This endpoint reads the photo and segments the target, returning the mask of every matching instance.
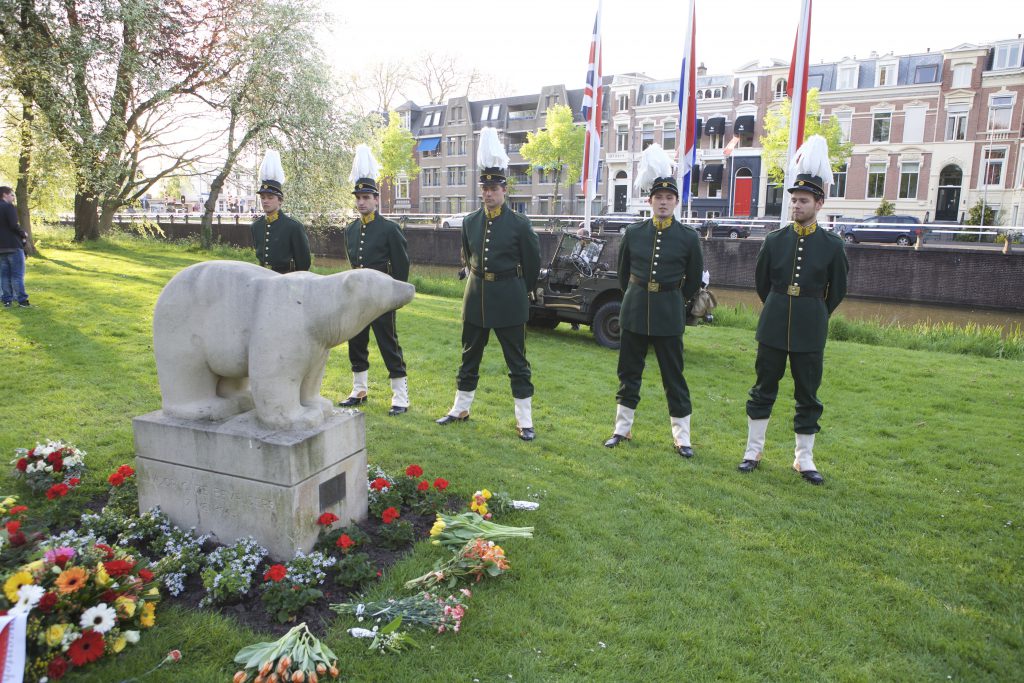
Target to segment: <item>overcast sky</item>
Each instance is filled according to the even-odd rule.
[[[347,0],[327,3],[335,20],[323,33],[322,44],[330,60],[341,73],[351,73],[375,62],[398,58],[411,58],[425,51],[453,54],[467,65],[492,74],[510,87],[508,94],[537,93],[542,85],[564,83],[570,88],[582,88],[597,0],[374,0],[368,3]],[[1015,38],[1024,31],[1024,2],[1016,0],[818,0],[813,3],[811,62],[836,61],[850,55],[865,59],[872,52],[902,54],[940,50],[964,43],[979,43]],[[755,59],[790,58],[801,0],[697,0],[696,61],[706,63],[710,74],[727,73]],[[676,78],[680,68],[686,0],[603,0],[604,75],[640,71],[660,79]]]

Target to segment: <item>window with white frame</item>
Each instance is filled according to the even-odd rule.
[[[709,135],[709,149],[723,149],[724,145],[724,133],[713,133]]]
[[[498,118],[500,111],[500,105],[492,105],[490,115],[490,120],[495,120]]]
[[[453,122],[462,122],[464,119],[464,109],[461,105],[452,107],[451,120]]]
[[[920,162],[915,161],[911,162],[902,162],[900,170],[900,180],[898,196],[901,199],[916,199],[917,195],[920,166]]]
[[[933,64],[929,65],[918,65],[915,70],[914,77],[914,84],[930,83],[934,83],[938,76],[938,65]]]
[[[866,198],[882,198],[884,195],[886,170],[886,162],[873,162],[868,165],[867,186]]]
[[[857,86],[858,67],[855,63],[854,65],[840,66],[838,70],[837,89],[842,90],[855,89]]]
[[[743,86],[742,93],[742,101],[748,102],[754,100],[755,92],[755,87],[752,82],[748,82]]]
[[[1012,95],[991,95],[989,101],[988,124],[988,130],[993,131],[1009,131],[1014,98]]]
[[[411,126],[411,111],[402,111],[400,114],[400,123],[402,127],[408,130]]]
[[[948,107],[946,125],[945,140],[950,141],[958,141],[965,140],[966,136],[968,113],[969,109],[967,104]]]
[[[886,62],[878,62],[876,68],[876,87],[883,87],[896,85],[897,62],[892,61]]]
[[[453,214],[461,212],[463,204],[464,198],[460,196],[448,196],[447,199],[448,212]]]
[[[969,88],[971,84],[973,65],[968,63],[954,65],[952,70],[953,74],[952,83],[952,88]]]
[[[641,149],[645,149],[654,143],[654,123],[644,123],[642,126]]]
[[[829,198],[845,198],[846,192],[846,187],[848,164],[844,163],[837,170],[833,172],[833,183],[829,188]]]
[[[984,155],[984,173],[983,184],[990,186],[1002,186],[1003,180],[1004,167],[1006,160],[1007,148],[1003,147],[997,148],[986,148],[983,153]]]
[[[620,94],[617,99],[617,110],[622,111],[628,110],[629,106],[629,94]]]
[[[891,124],[892,112],[875,112],[873,115],[871,142],[876,143],[888,143],[890,140]]]
[[[706,218],[712,219],[721,217],[721,211],[714,210],[710,210],[706,212]]]
[[[485,121],[489,119],[491,109],[490,105],[485,105],[482,107],[480,120]]]
[[[629,142],[629,133],[628,126],[624,124],[617,125],[616,144],[616,151],[621,152],[628,150]]]
[[[993,70],[1003,70],[1021,68],[1021,61],[1022,45],[1024,45],[1020,40],[1015,42],[999,44],[995,48],[993,59]]]
[[[781,79],[776,82],[774,89],[774,93],[773,100],[778,101],[785,99],[787,90],[787,83],[786,79]]]
[[[676,143],[677,125],[675,121],[667,120],[663,122],[663,140],[662,147],[666,150],[674,150],[676,147]]]
[[[838,120],[841,131],[841,138],[844,143],[850,141],[852,133],[852,123],[853,111],[846,111],[841,111],[833,112],[833,114]]]
[[[649,104],[663,103],[672,102],[674,98],[674,91],[667,91],[669,92],[649,93],[646,97],[646,103]]]
[[[466,184],[466,166],[452,166],[447,168],[447,186],[461,186]]]
[[[904,120],[903,143],[908,144],[922,143],[924,138],[925,120],[927,111],[927,107],[923,105],[909,105],[904,108]]]
[[[409,179],[405,177],[401,177],[397,178],[395,190],[395,198],[398,200],[409,200]]]
[[[423,168],[420,176],[421,180],[421,187],[440,187],[440,168]]]

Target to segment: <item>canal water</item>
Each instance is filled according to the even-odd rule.
[[[846,297],[837,310],[847,319],[873,321],[884,325],[896,323],[907,325],[921,322],[934,323],[952,323],[960,328],[970,323],[985,326],[996,326],[1002,328],[1004,332],[1024,329],[1024,312],[973,308],[873,300]],[[761,302],[754,290],[720,287],[712,282],[710,287],[716,297],[719,306],[733,306],[743,304],[760,312]]]

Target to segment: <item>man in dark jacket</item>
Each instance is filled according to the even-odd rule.
[[[0,291],[2,291],[2,303],[4,307],[11,307],[15,299],[20,307],[30,307],[29,298],[24,286],[25,266],[25,254],[24,249],[27,243],[27,233],[21,229],[18,221],[16,208],[13,204],[15,193],[10,186],[0,186]]]
[[[258,193],[265,215],[255,220],[251,226],[252,239],[260,265],[282,274],[297,271],[308,271],[311,266],[311,257],[307,234],[303,225],[298,221],[284,214],[281,209],[284,199],[283,189],[284,175],[277,153],[271,150],[267,153],[260,170],[261,181]]]
[[[353,221],[345,231],[346,254],[352,269],[369,268],[383,272],[402,282],[408,282],[410,263],[407,251],[407,242],[398,224],[384,218],[377,212],[379,192],[374,177],[361,177],[356,180],[353,192],[360,217]],[[367,402],[369,358],[368,346],[371,327],[390,378],[393,396],[388,415],[395,416],[407,412],[409,405],[407,375],[402,349],[397,339],[395,311],[391,311],[376,319],[348,342],[348,352],[353,374],[353,388],[350,396],[339,403],[343,408],[359,405]]]
[[[764,302],[756,333],[759,344],[755,364],[756,382],[750,390],[746,408],[748,419],[748,439],[744,457],[739,466],[740,472],[753,472],[761,460],[769,419],[788,360],[795,387],[796,414],[794,419],[795,451],[794,469],[808,482],[821,485],[825,481],[813,462],[813,446],[823,408],[816,394],[823,376],[823,355],[830,316],[844,298],[847,287],[848,264],[842,238],[817,226],[816,217],[824,202],[825,186],[820,176],[802,172],[788,190],[791,194],[792,223],[767,235],[757,258],[755,273],[755,286],[760,299]]]
[[[529,312],[528,294],[535,289],[540,265],[539,240],[528,219],[505,205],[506,179],[504,167],[483,164],[480,180],[484,207],[466,216],[462,229],[462,258],[467,270],[468,281],[465,289],[462,312],[462,361],[457,374],[457,393],[452,409],[436,423],[443,425],[467,420],[479,379],[479,367],[491,330],[500,342],[509,371],[518,436],[529,442],[536,438],[532,418],[532,397],[531,368],[525,354],[525,326]],[[488,144],[486,135],[481,131],[481,151]]]
[[[617,407],[614,433],[603,445],[612,448],[630,437],[635,410],[639,402],[642,377],[648,349],[654,347],[668,404],[674,447],[679,456],[690,458],[694,455],[690,438],[690,418],[692,411],[688,388],[683,374],[684,360],[683,335],[685,328],[685,302],[696,294],[700,287],[703,268],[703,258],[699,237],[693,228],[681,224],[673,215],[679,196],[676,180],[670,176],[655,177],[650,187],[651,218],[628,226],[620,244],[618,275],[624,295],[619,318],[621,344],[619,349]]]

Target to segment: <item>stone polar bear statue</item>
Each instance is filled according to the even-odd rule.
[[[255,408],[257,419],[270,428],[286,430],[313,429],[333,410],[332,402],[319,395],[330,349],[353,337],[375,319],[412,301],[416,288],[373,269],[360,269],[324,276],[303,271],[282,275],[249,263],[230,261],[211,261],[190,266],[173,277],[160,294],[154,310],[154,349],[164,412],[170,416],[193,420],[220,420]]]

